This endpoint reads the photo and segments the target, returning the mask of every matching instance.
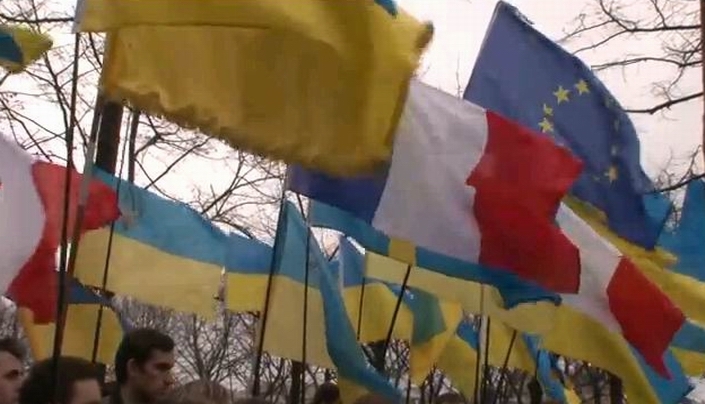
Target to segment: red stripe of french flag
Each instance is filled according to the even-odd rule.
[[[606,290],[610,310],[619,324],[626,340],[641,353],[647,363],[663,376],[668,376],[668,370],[663,360],[663,355],[671,343],[674,336],[683,325],[686,320],[685,316],[669,297],[639,271],[630,260],[622,257],[618,264]]]
[[[627,258],[614,246],[567,206],[563,205],[559,210],[557,220],[561,228],[580,250],[582,267],[580,288],[577,294],[563,295],[563,303],[591,317],[611,331],[622,334],[627,341],[639,352],[647,363],[662,376],[668,376],[668,371],[663,361],[663,355],[675,335],[685,322],[685,317],[681,310]]]
[[[487,112],[488,136],[483,155],[465,183],[476,189],[473,210],[481,235],[480,262],[489,266],[506,269],[547,288],[564,294],[564,302],[599,321],[607,328],[621,334],[644,358],[649,365],[662,375],[668,375],[662,356],[685,321],[683,313],[669,298],[614,247],[565,206],[559,208],[560,203],[581,170],[581,163],[568,150],[558,146],[549,139],[491,112]]]
[[[486,265],[511,271],[523,278],[536,282],[550,290],[561,293],[576,293],[579,287],[581,266],[578,248],[570,241],[555,223],[554,219],[560,202],[581,171],[582,163],[567,150],[555,144],[548,138],[535,133],[492,112],[487,111],[488,137],[482,157],[465,183],[476,189],[473,210],[481,235],[480,262]]]

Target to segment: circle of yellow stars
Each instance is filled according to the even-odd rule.
[[[571,87],[567,88],[561,85],[552,93],[555,99],[555,104],[545,103],[542,106],[543,118],[538,124],[540,131],[553,137],[555,136],[555,126],[553,122],[554,113],[554,109],[562,104],[569,103],[573,97],[578,97],[590,94],[590,89],[588,84],[585,80],[581,79]],[[619,173],[617,167],[613,163],[603,174],[610,184],[614,182],[618,179]],[[606,97],[604,101],[605,108],[611,109],[616,106],[614,101],[610,97]],[[611,156],[615,157],[618,152],[617,145],[612,145],[610,152]],[[620,128],[620,123],[619,119],[615,119],[613,126],[614,131],[618,132]],[[593,180],[598,182],[601,180],[600,176],[593,175]]]

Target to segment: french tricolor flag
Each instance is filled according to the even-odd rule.
[[[60,243],[63,222],[66,168],[58,165],[35,160],[12,141],[0,134],[0,292],[5,292],[17,305],[32,310],[36,323],[43,324],[53,321],[56,315],[57,289],[56,253]],[[97,229],[120,217],[116,194],[111,188],[99,181],[91,181],[81,230]],[[72,170],[68,227],[71,236],[76,215],[82,175]]]
[[[659,374],[667,374],[661,357],[684,322],[683,313],[627,259],[613,246],[593,231],[591,227],[560,202],[582,167],[570,153],[550,140],[488,111],[418,82],[413,82],[397,132],[392,160],[382,173],[359,178],[334,178],[297,167],[290,168],[290,189],[322,202],[350,212],[386,234],[455,258],[513,272],[561,294],[563,302],[592,317],[613,332],[621,334]]]
[[[297,167],[290,168],[289,185],[291,190],[347,211],[388,235],[454,258],[510,271],[556,292],[573,293],[579,289],[580,263],[578,250],[553,222],[559,203],[579,173],[582,165],[567,150],[555,145],[552,141],[486,110],[414,80],[395,138],[393,155],[387,167],[374,175],[355,178],[334,178]]]
[[[578,293],[562,295],[563,303],[591,317],[612,332],[620,334],[643,356],[644,360],[662,376],[668,376],[668,370],[663,360],[664,353],[672,342],[674,337],[687,322],[683,313],[659,287],[654,284],[628,259],[614,246],[601,236],[587,223],[565,205],[559,209],[556,219],[563,231],[580,250],[582,268],[580,286]]]

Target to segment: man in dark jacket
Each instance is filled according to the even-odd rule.
[[[125,334],[117,350],[115,358],[115,371],[117,382],[117,388],[103,403],[108,404],[152,404],[165,397],[174,382],[172,371],[175,362],[174,351],[174,342],[171,337],[157,330],[147,328],[133,329]]]

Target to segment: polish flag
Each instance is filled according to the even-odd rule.
[[[533,281],[552,291],[571,294],[578,290],[580,277],[579,251],[553,222],[558,206],[581,170],[581,164],[569,151],[556,145],[549,139],[489,111],[417,81],[412,81],[404,112],[396,132],[393,154],[388,167],[375,174],[353,178],[336,178],[298,167],[290,168],[289,187],[294,191],[348,212],[389,236],[410,242],[417,246],[461,261],[513,272],[524,279]]]
[[[63,220],[66,168],[61,166],[36,160],[6,137],[0,135],[0,289],[18,305],[32,310],[36,322],[40,324],[52,322],[56,315],[58,276],[56,269],[56,253],[60,244]],[[101,227],[120,217],[116,194],[111,188],[99,181],[91,181],[81,230],[85,231]],[[82,175],[72,170],[69,211],[68,236],[72,236],[77,210]]]

